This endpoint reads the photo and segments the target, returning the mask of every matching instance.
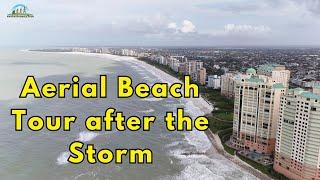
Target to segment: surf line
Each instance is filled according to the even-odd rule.
[[[107,98],[107,75],[100,75],[100,83],[96,83],[88,82],[79,84],[80,78],[77,76],[72,76],[72,83],[58,83],[57,85],[53,83],[44,83],[40,88],[34,76],[27,76],[25,81],[21,92],[19,98],[27,98],[29,95],[35,98],[53,98],[57,96],[60,98],[65,98],[67,94],[70,94],[72,98],[79,98],[81,94],[81,96],[85,98]],[[185,76],[183,82],[179,83],[175,83],[170,85],[167,83],[156,83],[150,86],[146,83],[140,83],[133,85],[132,79],[128,76],[118,76],[117,81],[117,86],[118,98],[128,98],[134,95],[140,98],[147,98],[150,96],[157,98],[166,98],[170,95],[175,98],[199,98],[199,89],[198,85],[191,82],[190,76]]]

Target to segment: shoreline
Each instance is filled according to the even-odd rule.
[[[250,165],[243,161],[235,155],[235,156],[230,155],[227,151],[225,151],[220,138],[218,135],[219,134],[215,134],[209,129],[205,131],[204,132],[204,133],[210,142],[216,152],[236,165],[242,169],[246,171],[252,175],[259,179],[266,180],[272,179],[270,177],[256,169]],[[134,58],[135,59],[139,61],[147,64],[155,68],[172,77],[175,78],[180,81],[177,77],[175,77],[160,69],[144,61]],[[213,109],[214,109],[214,105],[209,102],[205,97],[202,97],[201,94],[199,99],[200,99]],[[206,115],[212,112],[209,112],[202,115]],[[128,57],[130,56],[126,56],[124,57]],[[132,58],[134,57],[129,57]]]
[[[254,176],[262,180],[267,180],[271,179],[270,177],[256,169],[250,165],[243,161],[235,155],[233,156],[229,154],[229,153],[225,151],[223,146],[222,145],[220,138],[217,134],[211,133],[213,132],[209,129],[204,132],[217,152],[218,153],[223,156],[230,161],[240,167],[240,168],[245,170],[250,173]]]
[[[112,59],[112,60],[124,62],[126,61],[131,62],[135,64],[139,63],[141,65],[148,71],[152,73],[153,75],[158,76],[160,75],[159,79],[164,82],[170,82],[168,83],[179,82],[183,82],[176,77],[149,63],[139,59],[135,57],[125,56],[120,56],[109,54],[88,53],[78,52],[48,52],[50,53],[72,54],[77,55],[93,56],[102,57],[107,57]],[[217,134],[212,133],[210,129],[203,132],[205,136],[211,144],[213,150],[235,165],[241,170],[245,170],[246,172],[259,179],[271,179],[269,177],[240,159],[236,156],[232,156],[225,151],[220,138]],[[200,95],[200,98],[194,98],[186,99],[187,102],[191,102],[197,108],[196,111],[197,111],[195,116],[208,115],[214,109],[214,105],[212,104],[206,99]],[[47,53],[47,52],[35,51],[42,53]],[[30,52],[35,52],[33,51],[27,51]]]

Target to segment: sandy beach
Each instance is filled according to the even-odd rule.
[[[161,135],[146,135],[142,137],[128,137],[124,134],[115,136],[109,139],[115,139],[122,138],[123,142],[129,141],[146,142],[148,146],[154,142],[158,150],[166,150],[156,155],[162,157],[160,162],[155,166],[162,166],[151,170],[154,174],[160,170],[166,175],[160,179],[172,179],[173,176],[177,179],[224,179],[235,178],[248,180],[249,179],[264,179],[262,175],[257,172],[252,168],[248,168],[243,162],[229,155],[223,150],[222,145],[218,136],[214,134],[206,133],[199,131],[187,131],[173,134],[166,132],[156,132]],[[44,67],[43,72],[35,74],[37,78],[47,79],[49,77],[59,77],[66,78],[65,74],[75,73],[80,74],[82,78],[93,78],[98,75],[106,73],[110,76],[116,77],[120,69],[122,75],[132,72],[133,77],[138,77],[141,82],[145,82],[149,84],[157,83],[166,83],[171,84],[180,82],[180,80],[149,64],[132,57],[117,56],[106,54],[99,54],[74,52],[70,53],[63,52],[59,53],[55,52],[32,52],[25,51],[19,52],[17,57],[23,56],[28,57],[28,61],[22,62],[17,58],[17,65],[8,63],[8,68],[18,69],[24,69],[23,73],[19,75],[10,87],[13,95],[17,94],[18,89],[26,74],[36,72],[34,69],[39,66]],[[175,99],[171,97],[167,99],[161,99],[149,97],[135,102],[139,106],[143,104],[148,105],[139,108],[135,105],[131,105],[117,100],[96,100],[100,105],[96,105],[92,106],[89,101],[82,101],[83,104],[89,103],[92,111],[98,111],[104,107],[107,102],[115,103],[114,106],[119,106],[140,113],[145,113],[160,114],[165,112],[165,109],[172,109],[178,107],[184,107],[186,113],[193,118],[211,113],[214,107],[203,98],[188,98]],[[56,168],[70,168],[70,172],[74,173],[75,175],[80,174],[92,175],[92,171],[88,172],[81,168],[74,169],[68,166],[67,159],[69,154],[64,147],[74,139],[81,140],[98,144],[102,144],[105,135],[107,139],[114,134],[95,134],[80,130],[67,135],[68,139],[55,151],[50,153],[49,164],[59,166]],[[37,102],[31,99],[31,101],[23,104],[29,104],[37,107]],[[60,101],[54,101],[54,108],[60,107],[59,105]],[[179,173],[168,175],[165,168],[169,168],[172,173]],[[160,139],[168,139],[166,144],[161,144]],[[81,102],[76,108],[82,109]],[[50,142],[45,147],[53,146]],[[55,138],[55,136],[49,136],[46,138]],[[51,168],[43,168],[42,171],[44,171]],[[63,110],[58,109],[54,111],[59,112]],[[32,167],[37,166],[36,161]],[[42,107],[50,106],[49,103]],[[69,103],[74,105],[71,99]],[[162,161],[163,157],[168,161]],[[162,131],[161,128],[155,131]],[[113,173],[118,172],[114,169]],[[92,62],[89,65],[88,60]],[[142,174],[146,172],[141,170]],[[56,140],[61,141],[58,137]]]
[[[211,142],[212,147],[206,149],[212,151],[206,153],[213,153],[211,152],[217,153],[221,155],[225,158],[233,163],[243,170],[253,175],[259,179],[266,179],[264,180],[270,179],[269,177],[257,170],[240,159],[236,156],[233,156],[227,153],[224,149],[220,139],[218,135],[213,133],[209,129],[204,133],[200,132],[201,134],[205,134],[207,139]],[[136,66],[142,67],[142,68],[159,77],[162,82],[166,82],[172,84],[177,82],[181,82],[180,80],[153,66],[147,63],[132,57],[121,56],[117,56],[108,54],[98,54],[80,53],[76,52],[72,54],[81,54],[89,56],[100,56],[104,57],[118,61],[125,61],[129,63],[133,63],[135,67]],[[207,101],[201,97],[199,98],[191,98],[187,100],[190,105],[191,103],[191,111],[188,112],[194,117],[211,113],[214,107]],[[195,154],[199,154],[199,152],[195,152]]]

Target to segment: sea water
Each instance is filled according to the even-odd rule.
[[[168,98],[164,99],[150,98],[142,99],[134,96],[126,99],[118,99],[115,86],[108,86],[108,99],[88,99],[82,98],[76,99],[69,97],[62,99],[57,98],[47,99],[19,99],[18,97],[27,75],[34,75],[40,84],[48,82],[56,83],[61,82],[69,82],[73,75],[78,75],[82,82],[94,82],[99,79],[99,75],[104,74],[108,76],[108,84],[116,84],[116,78],[120,75],[130,76],[133,80],[133,84],[145,82],[151,85],[157,82],[167,82],[171,84],[179,80],[145,63],[129,57],[121,57],[109,55],[74,53],[50,53],[13,50],[0,50],[0,163],[0,179],[113,179],[125,180],[130,179],[223,179],[256,179],[254,177],[217,153],[204,133],[196,131],[190,132],[170,132],[166,130],[163,118],[166,111],[175,111],[179,107],[184,108],[187,114],[194,117],[210,112],[213,108],[202,99],[182,99]],[[97,149],[106,148],[110,149],[125,148],[132,149],[139,148],[143,149],[148,148],[153,150],[153,164],[145,164],[141,165],[125,163],[121,164],[89,164],[85,162],[77,165],[69,164],[67,160],[70,154],[68,150],[69,144],[75,140],[96,145]],[[116,131],[108,132],[89,132],[85,129],[83,120],[90,115],[101,116],[108,107],[112,107],[128,116],[137,115],[141,117],[145,115],[155,115],[157,119],[150,132],[133,132],[129,131],[121,132]],[[18,133],[14,129],[14,118],[10,114],[10,108],[27,108],[31,115],[47,116],[54,115],[74,115],[78,117],[77,121],[69,132],[60,131],[52,132],[45,130],[37,132],[32,132],[27,129]]]

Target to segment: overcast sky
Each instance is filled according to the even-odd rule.
[[[93,45],[103,45],[107,46],[118,45],[124,46],[129,45],[176,46],[220,46],[227,45],[231,46],[250,45],[320,45],[320,0],[49,0],[24,0],[20,1],[8,0],[0,0],[0,46],[44,46]],[[35,17],[31,19],[5,18],[17,2],[26,4]]]

